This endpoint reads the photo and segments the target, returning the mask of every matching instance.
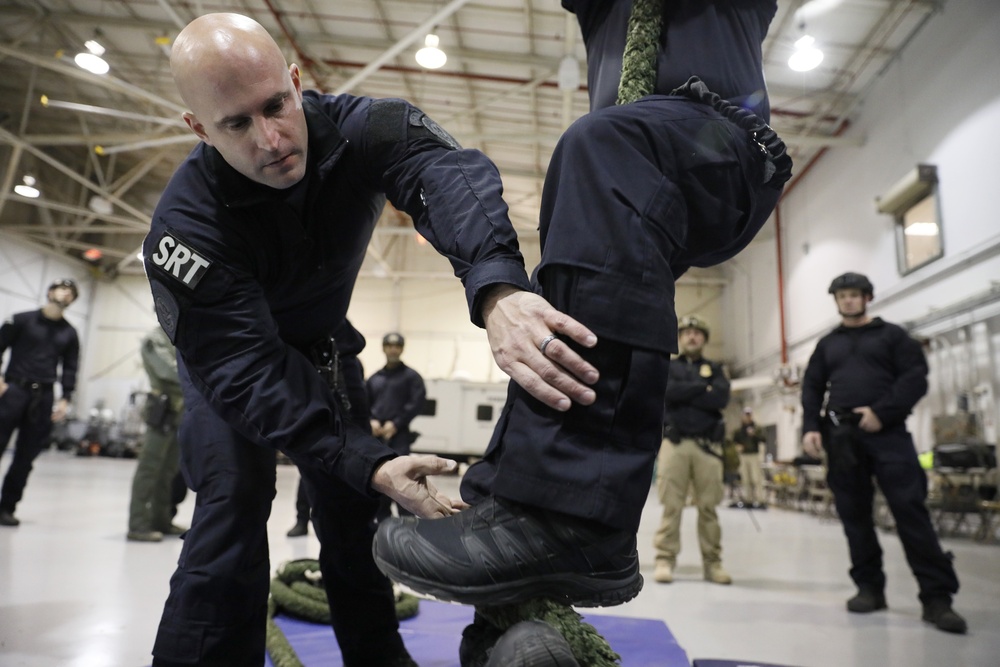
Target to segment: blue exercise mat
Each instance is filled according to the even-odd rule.
[[[458,652],[462,630],[473,621],[473,607],[421,600],[417,616],[400,622],[400,630],[409,652],[421,667],[459,667]],[[626,667],[690,667],[689,659],[663,621],[599,615],[584,616],[622,657],[622,665]],[[280,615],[275,620],[286,636],[305,667],[342,667],[341,655],[331,628],[327,625],[312,623]],[[274,667],[269,658],[266,663],[267,667]]]

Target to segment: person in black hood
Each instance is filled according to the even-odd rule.
[[[908,562],[918,582],[924,620],[947,632],[966,633],[968,623],[952,609],[952,598],[960,587],[949,555],[943,552],[926,508],[927,480],[904,420],[927,390],[927,364],[920,344],[899,326],[868,316],[867,305],[873,298],[874,287],[865,275],[850,272],[833,279],[830,288],[843,323],[819,341],[808,363],[802,384],[803,424],[803,447],[806,453],[817,458],[825,448],[828,459],[828,482],[847,537],[852,566],[849,572],[859,590],[847,603],[848,612],[868,613],[887,608],[884,591],[886,578],[873,518],[874,476],[895,519]]]

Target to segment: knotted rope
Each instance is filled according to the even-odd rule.
[[[656,80],[656,63],[663,18],[663,0],[633,0],[627,31],[627,36],[617,100],[618,105],[628,104],[654,92]]]

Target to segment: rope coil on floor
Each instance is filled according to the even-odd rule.
[[[314,559],[301,559],[286,562],[279,566],[276,575],[271,581],[266,633],[266,649],[276,667],[304,667],[274,618],[279,613],[321,624],[329,624],[331,619],[327,595],[322,583],[318,561]],[[404,593],[396,600],[396,615],[399,620],[409,619],[418,613],[419,600],[414,596]]]

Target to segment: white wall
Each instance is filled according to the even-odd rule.
[[[996,196],[1000,177],[1000,89],[995,80],[1000,67],[1000,4],[951,0],[930,21],[876,85],[847,134],[867,137],[863,147],[830,149],[781,204],[785,278],[786,322],[791,364],[804,366],[819,336],[839,322],[827,288],[832,278],[848,270],[866,273],[876,285],[872,313],[898,323],[913,320],[987,290],[1000,276],[1000,218]],[[893,219],[877,213],[873,201],[920,162],[938,166],[945,257],[903,277],[897,269]],[[727,320],[735,365],[748,373],[767,373],[777,368],[780,358],[774,245],[768,244],[753,247],[738,258],[742,271],[729,273],[736,279],[726,300],[736,308],[751,294],[761,306],[749,313],[752,340],[741,322]],[[772,406],[767,411],[785,416],[779,424],[779,455],[789,457],[797,451],[797,432],[800,416]],[[766,398],[775,404],[788,401],[772,391]]]

